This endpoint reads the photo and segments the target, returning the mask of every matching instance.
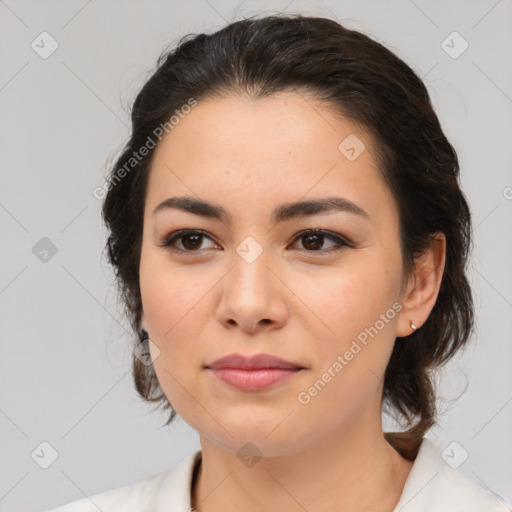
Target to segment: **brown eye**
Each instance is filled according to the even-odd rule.
[[[298,241],[302,241],[303,246],[306,249],[298,249],[302,252],[312,252],[329,253],[339,251],[346,247],[351,247],[352,244],[340,237],[330,232],[318,229],[319,230],[309,230],[303,231],[297,234],[294,239],[294,242]],[[322,249],[326,239],[334,242],[333,248],[329,249]]]
[[[182,235],[180,239],[182,244],[185,249],[190,250],[194,250],[198,248],[201,244],[200,242],[202,241],[203,235],[201,234],[184,234],[186,235]]]
[[[302,238],[303,241],[305,241],[304,246],[306,249],[311,250],[319,250],[323,244],[324,242],[324,235],[320,234],[312,234],[310,235],[304,235]]]
[[[180,230],[166,237],[163,242],[158,244],[160,247],[164,247],[171,251],[180,252],[199,252],[204,239],[213,240],[200,230]],[[182,245],[181,247],[177,247],[177,243]]]

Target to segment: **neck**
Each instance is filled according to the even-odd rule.
[[[247,467],[242,464],[235,451],[227,450],[201,436],[202,460],[192,492],[192,508],[199,512],[211,512],[221,510],[225,512],[245,511],[252,512],[262,512],[270,510],[286,510],[292,512],[316,512],[328,510],[373,511],[392,512],[399,500],[408,475],[413,463],[401,457],[385,439],[381,428],[373,434],[359,427],[347,435],[341,435],[337,432],[311,447],[285,455],[263,457],[254,465]]]

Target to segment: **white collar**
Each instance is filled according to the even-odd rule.
[[[192,480],[195,467],[200,462],[202,453],[200,449],[185,457],[180,463],[167,473],[167,476],[160,486],[155,502],[155,512],[168,512],[172,510],[174,512],[189,512],[192,510],[191,503],[191,498]]]
[[[454,469],[443,459],[437,447],[429,439],[424,438],[406,482],[400,499],[393,512],[497,512],[511,512],[512,506],[505,499],[492,491],[483,487],[460,468]]]

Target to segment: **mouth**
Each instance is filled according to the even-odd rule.
[[[299,374],[306,370],[305,366],[268,354],[259,354],[251,356],[247,356],[239,354],[231,354],[215,361],[204,367],[225,384],[243,391],[261,391],[291,380]]]

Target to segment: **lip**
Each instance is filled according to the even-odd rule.
[[[209,369],[215,376],[225,383],[242,391],[260,391],[290,380],[305,369],[294,368],[296,369],[283,369],[271,368],[247,370],[230,368],[221,368],[219,369]]]
[[[259,391],[270,388],[278,384],[289,381],[304,370],[305,368],[297,364],[269,354],[259,354],[252,356],[246,356],[239,354],[231,354],[216,361],[206,366],[215,376],[225,383],[231,386],[244,391]]]
[[[263,353],[250,356],[246,356],[241,354],[231,354],[221,358],[205,366],[211,369],[239,369],[246,370],[269,369],[280,369],[295,370],[304,368],[299,364],[291,362],[270,354],[265,354]]]

